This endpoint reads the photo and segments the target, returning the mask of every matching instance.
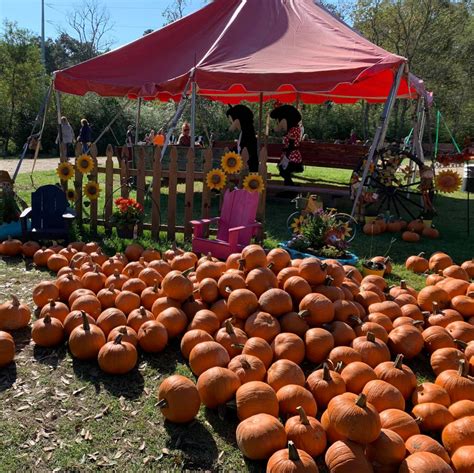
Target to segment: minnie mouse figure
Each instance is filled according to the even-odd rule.
[[[299,173],[304,171],[301,153],[299,149],[302,138],[302,127],[301,125],[302,117],[299,111],[294,107],[290,105],[282,105],[277,107],[271,112],[270,117],[276,120],[275,132],[282,131],[286,132],[283,142],[284,146],[282,156],[278,166],[280,174],[284,179],[285,186],[295,186],[292,177],[292,173]]]
[[[258,172],[258,156],[256,135],[253,121],[254,119],[252,110],[246,106],[240,104],[233,107],[229,105],[229,109],[225,112],[231,123],[228,131],[240,130],[241,132],[236,147],[236,151],[240,154],[243,149],[246,148],[249,154],[248,167],[250,172]]]

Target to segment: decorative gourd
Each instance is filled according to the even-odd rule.
[[[196,386],[192,380],[180,375],[173,375],[166,378],[160,385],[158,391],[158,405],[163,416],[169,421],[175,423],[187,423],[192,421],[198,413],[201,403],[200,395]]]
[[[49,316],[58,319],[63,324],[66,318],[69,313],[69,309],[67,305],[61,302],[50,301],[50,303],[42,308],[40,312],[39,317],[44,317]]]
[[[317,412],[317,404],[311,392],[302,386],[294,384],[289,384],[280,388],[276,393],[279,404],[279,409],[280,415],[284,418],[298,414],[297,408],[301,406],[310,416],[315,417]]]
[[[96,358],[101,348],[106,342],[104,334],[98,326],[89,324],[89,322],[84,311],[82,314],[82,325],[76,327],[71,333],[69,337],[69,348],[73,356],[79,359],[84,360],[92,359]]]
[[[313,363],[320,363],[326,359],[330,352],[334,347],[334,338],[330,332],[322,328],[312,328],[306,332],[305,336],[306,358]]]
[[[163,351],[168,342],[168,334],[166,329],[163,324],[155,320],[150,320],[143,323],[140,327],[138,333],[138,343],[145,352],[156,353]]]
[[[357,394],[361,393],[363,388],[369,381],[376,380],[377,376],[373,368],[363,362],[354,362],[344,367],[341,373],[341,376],[344,381],[346,387],[346,391],[352,393]]]
[[[250,417],[244,420],[237,425],[236,436],[237,444],[243,455],[252,460],[261,460],[268,459],[275,452],[285,447],[287,439],[285,429],[278,419],[270,415],[262,413]]]
[[[429,269],[434,272],[437,272],[445,269],[453,264],[453,261],[450,256],[442,252],[436,252],[430,257],[429,262]]]
[[[53,282],[47,281],[42,281],[35,286],[33,290],[32,296],[33,300],[37,307],[41,308],[50,302],[50,300],[59,300],[59,291],[57,287]]]
[[[328,468],[331,473],[368,472],[374,471],[365,454],[364,447],[356,443],[349,440],[339,440],[331,445],[326,452],[325,457],[325,462]]]
[[[262,381],[265,379],[266,371],[264,364],[259,358],[251,355],[238,355],[231,359],[227,366],[227,368],[236,373],[239,377],[242,384],[253,381]]]
[[[455,420],[448,408],[440,404],[429,402],[415,405],[412,410],[412,415],[416,418],[421,419],[419,423],[420,430],[423,432],[432,432],[441,431],[446,425]]]
[[[358,396],[352,393],[345,393],[333,398],[329,403],[327,408],[330,421],[337,432],[351,440],[361,443],[369,443],[375,441],[379,435],[381,430],[381,423],[379,415],[377,411],[373,405],[367,403],[365,395],[361,394]]]
[[[400,391],[394,386],[385,381],[377,379],[377,380],[370,381],[363,387],[362,393],[367,397],[367,401],[372,404],[379,413],[386,409],[391,409],[389,408],[404,410],[405,408],[405,401]]]
[[[230,400],[234,395],[241,384],[239,377],[232,371],[223,367],[215,366],[203,372],[199,377],[197,383],[197,388],[199,392],[202,403],[209,408],[216,408]]]
[[[7,330],[7,331],[20,329],[27,326],[31,318],[31,312],[29,308],[26,304],[22,304],[15,295],[11,294],[11,302],[6,302],[0,305],[0,330]]]
[[[10,364],[14,360],[15,352],[15,345],[13,337],[7,332],[0,330],[0,369]]]
[[[380,419],[382,428],[394,431],[400,435],[405,442],[411,435],[416,435],[420,433],[419,427],[417,421],[411,417],[408,413],[398,409],[386,409],[380,413]]]
[[[97,322],[92,317],[83,311],[75,310],[69,313],[63,323],[64,333],[68,339],[73,329],[81,325],[82,325],[83,319],[83,314],[87,319],[90,324],[94,325]]]
[[[399,473],[410,473],[414,472],[421,473],[453,473],[453,471],[449,465],[437,455],[429,452],[418,452],[407,457],[401,464],[399,469]]]
[[[101,347],[98,356],[98,363],[100,368],[105,372],[111,374],[125,374],[132,370],[136,365],[138,356],[135,346],[130,343],[122,341],[122,335],[118,334],[114,341],[110,341]]]
[[[390,352],[386,344],[381,340],[376,338],[373,333],[370,332],[365,336],[358,337],[352,341],[352,347],[361,354],[363,362],[374,368],[381,363],[390,360]]]
[[[450,407],[451,401],[449,395],[445,389],[438,385],[433,383],[428,382],[424,382],[416,387],[416,389],[414,390],[411,398],[413,405],[430,402],[434,402],[442,405],[446,407]]]
[[[230,360],[228,353],[223,346],[214,341],[210,341],[206,342],[201,342],[193,347],[189,355],[189,365],[194,374],[198,376],[210,368],[217,367],[227,367]]]
[[[297,449],[292,441],[288,441],[288,448],[276,451],[269,459],[267,465],[266,473],[278,473],[283,471],[288,472],[297,472],[318,473],[319,470],[315,462],[311,456],[303,450]]]
[[[283,386],[295,384],[301,386],[305,386],[305,377],[301,368],[295,363],[289,360],[277,360],[268,368],[266,381],[277,393]]]
[[[421,434],[417,434],[419,435],[414,435],[408,438],[405,443],[405,447],[410,454],[421,452],[429,452],[439,456],[441,458],[447,463],[449,464],[450,460],[449,455],[440,443],[435,440],[431,437]]]
[[[442,432],[442,441],[443,445],[448,452],[451,455],[458,449],[464,446],[474,445],[474,415],[455,420],[445,427]]]
[[[70,307],[71,311],[75,310],[79,310],[84,311],[96,320],[99,316],[102,310],[100,302],[95,295],[83,295],[74,300],[74,301]],[[119,297],[124,293],[120,293],[118,297]]]
[[[392,465],[397,466],[402,462],[406,455],[406,449],[404,441],[396,432],[386,429],[382,429],[379,436],[375,441],[368,445],[366,454],[369,460],[374,463],[381,465]]]
[[[449,369],[442,372],[438,375],[435,381],[436,384],[444,388],[448,393],[452,402],[454,402],[465,399],[474,401],[474,381],[468,377],[469,367],[465,360],[460,360],[458,370]]]

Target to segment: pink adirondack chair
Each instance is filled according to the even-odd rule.
[[[198,253],[212,254],[212,256],[224,260],[231,254],[241,252],[244,247],[249,244],[252,236],[256,235],[261,228],[261,224],[255,220],[259,198],[259,194],[255,192],[249,192],[246,190],[240,189],[232,191],[226,191],[221,212],[221,216],[208,219],[194,220],[190,222],[193,227],[193,235],[192,246],[193,252]],[[218,231],[216,239],[210,239],[205,237],[209,225],[218,222]]]

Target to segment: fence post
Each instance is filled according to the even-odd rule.
[[[168,226],[167,236],[169,241],[175,241],[176,225],[176,218],[177,196],[177,160],[178,156],[176,147],[172,146],[170,154],[170,158],[168,178],[169,185],[168,202],[168,209],[167,228]]]
[[[208,218],[210,213],[211,192],[206,183],[206,179],[207,173],[211,170],[212,166],[212,149],[208,148],[204,152],[203,174],[202,193],[202,210],[201,212],[202,218]]]
[[[129,197],[128,176],[129,178],[128,167],[128,154],[126,157],[123,152],[123,148],[118,148],[117,151],[118,161],[120,169],[120,177],[121,193],[121,197],[127,198]]]
[[[152,209],[151,218],[152,226],[151,235],[154,240],[159,240],[160,224],[161,194],[161,176],[162,172],[161,159],[161,151],[162,151],[160,147],[155,147],[154,152],[153,167],[152,190]]]
[[[75,171],[75,176],[74,185],[76,196],[75,208],[76,212],[76,218],[79,225],[82,225],[82,189],[83,175],[78,169],[76,164]],[[78,142],[76,145],[75,150],[76,160],[82,153],[82,144]]]
[[[192,233],[192,227],[190,221],[193,217],[194,184],[194,170],[195,156],[194,151],[191,147],[187,153],[186,176],[185,187],[186,185],[185,192],[184,231],[184,235],[185,239],[191,239]]]
[[[98,206],[98,195],[96,199],[92,199],[90,202],[90,230],[95,236],[97,233],[97,228]],[[94,163],[94,167],[90,174],[90,181],[98,182],[98,164],[97,157],[98,153],[96,145],[93,142],[90,147],[90,154]]]
[[[143,146],[138,147],[138,160],[136,160],[137,166],[137,190],[136,194],[137,198],[137,202],[143,206],[145,204],[144,200],[145,192],[145,150]],[[143,222],[138,223],[138,236],[143,236]]]
[[[106,151],[106,161],[105,184],[105,198],[104,221],[104,225],[107,231],[110,232],[112,228],[110,221],[112,215],[113,209],[113,187],[114,183],[113,164],[113,148],[111,144],[108,144]]]

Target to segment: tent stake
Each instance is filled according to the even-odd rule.
[[[383,111],[372,143],[364,170],[360,185],[357,190],[351,214],[352,218],[355,215],[365,182],[372,163],[377,164],[374,159],[376,151],[383,147],[383,145],[388,127],[389,118],[396,98],[405,67],[405,63],[400,65],[400,66],[394,79],[390,93],[385,103]]]

